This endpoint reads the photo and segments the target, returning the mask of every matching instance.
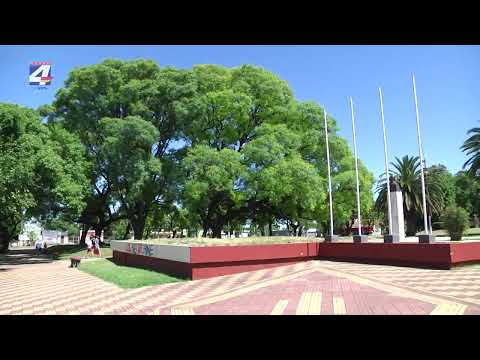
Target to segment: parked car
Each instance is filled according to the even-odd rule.
[[[45,241],[43,240],[39,240],[35,242],[35,250],[41,251],[43,250]]]
[[[47,247],[55,245],[59,245],[58,244],[55,240],[51,239],[46,239],[48,240],[42,239],[41,240],[37,240],[35,243],[35,249],[37,250],[41,249],[40,250],[44,249],[46,243]]]
[[[374,231],[373,226],[362,226],[362,235],[371,235],[373,232]],[[354,227],[356,228],[352,228],[352,234],[354,235],[358,235],[358,227]]]

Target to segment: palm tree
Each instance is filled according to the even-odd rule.
[[[421,184],[421,172],[419,156],[411,157],[407,155],[401,159],[397,158],[395,163],[391,163],[394,169],[391,173],[399,184],[403,194],[403,205],[404,215],[407,225],[406,236],[415,236],[417,229],[417,222],[423,215],[423,208]],[[427,188],[426,197],[427,204],[433,213],[438,215],[442,211],[444,203],[442,188],[438,178],[434,174],[430,175],[427,173],[425,177],[426,187]],[[387,188],[387,182],[384,175],[378,181],[376,192],[378,195],[375,205],[376,209],[385,213],[387,208],[387,198],[386,194]]]
[[[472,175],[476,175],[480,169],[480,128],[476,127],[469,130],[466,134],[472,134],[463,144],[460,149],[464,152],[466,152],[467,156],[471,156],[468,160],[463,166],[465,168],[469,167],[468,173]]]

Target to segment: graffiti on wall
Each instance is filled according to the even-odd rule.
[[[135,255],[152,256],[153,256],[153,246],[149,244],[137,244],[127,243],[127,252]]]

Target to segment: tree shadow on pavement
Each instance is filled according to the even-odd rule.
[[[4,254],[0,255],[0,266],[11,266],[20,265],[35,264],[50,263],[54,260],[47,255],[43,254],[39,254],[35,249],[13,249]],[[0,269],[2,271],[8,269]]]

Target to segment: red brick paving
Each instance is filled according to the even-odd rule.
[[[281,267],[202,280],[146,287],[138,289],[122,289],[76,269],[70,269],[64,260],[51,263],[13,266],[7,271],[0,271],[0,314],[171,314],[172,310],[179,308],[190,309],[196,314],[270,314],[280,299],[288,302],[283,314],[289,315],[297,312],[302,294],[321,295],[321,315],[334,314],[333,298],[337,297],[344,301],[346,314],[428,314],[438,306],[449,302],[462,308],[465,315],[480,314],[480,299],[477,295],[480,290],[480,268],[470,268],[447,271],[425,270],[383,266],[314,261]]]

